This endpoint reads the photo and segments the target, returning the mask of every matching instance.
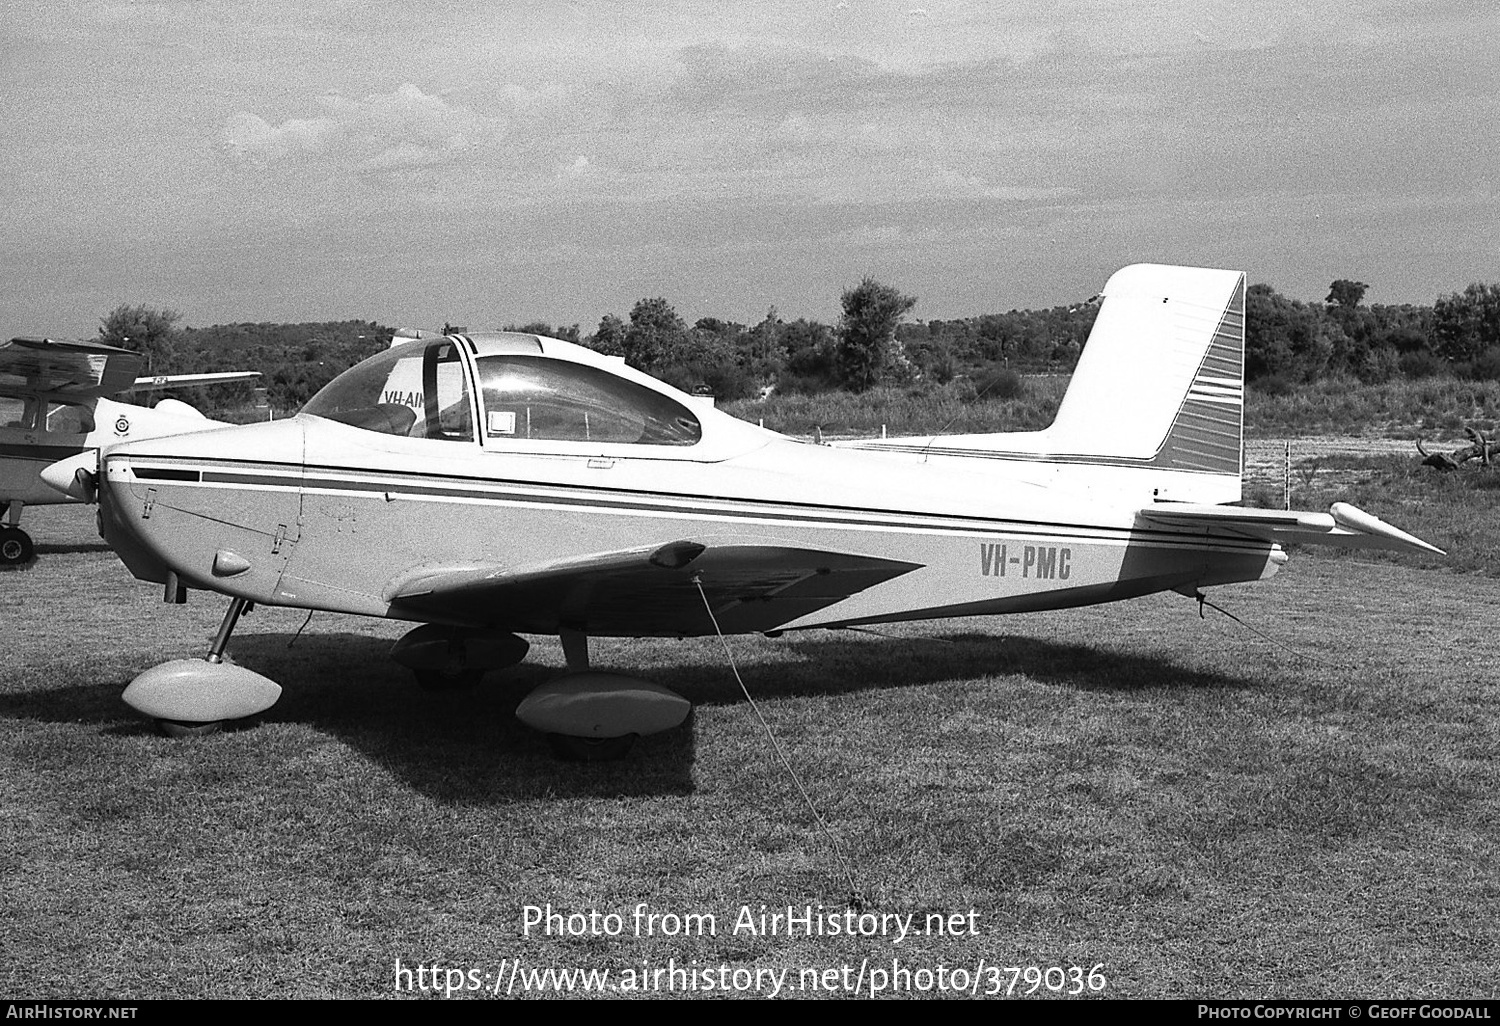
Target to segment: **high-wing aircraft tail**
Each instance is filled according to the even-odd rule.
[[[1102,305],[1053,424],[1042,431],[909,438],[853,443],[859,447],[941,456],[1017,460],[1063,468],[1070,466],[1107,467],[1133,473],[1107,475],[1112,487],[1135,485],[1146,496],[1186,502],[1222,503],[1239,500],[1242,468],[1245,279],[1239,271],[1136,264],[1114,273],[1104,288]]]

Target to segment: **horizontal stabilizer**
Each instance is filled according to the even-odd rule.
[[[1277,543],[1300,543],[1323,544],[1354,548],[1375,548],[1445,555],[1443,551],[1350,504],[1333,503],[1327,513],[1249,508],[1233,506],[1164,503],[1141,510],[1139,515],[1150,522],[1174,527],[1216,530]]]
[[[398,328],[393,333],[390,344],[391,348],[410,342],[422,339],[434,339],[443,337],[444,333],[422,329]]]

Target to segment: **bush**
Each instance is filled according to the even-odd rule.
[[[1399,361],[1400,374],[1408,378],[1415,379],[1436,377],[1446,374],[1449,368],[1446,362],[1429,350],[1419,350],[1405,353]]]
[[[1477,380],[1489,381],[1500,380],[1500,348],[1492,347],[1485,350],[1472,361],[1469,366],[1469,376]]]
[[[1002,366],[988,368],[973,379],[977,398],[999,399],[1006,400],[1017,399],[1025,395],[1027,390],[1025,381],[1018,373],[1007,367]]]
[[[1290,395],[1297,389],[1284,375],[1277,373],[1255,379],[1251,384],[1252,390],[1264,396],[1277,397]]]
[[[1367,349],[1357,357],[1354,370],[1359,380],[1367,384],[1387,382],[1397,375],[1399,368],[1399,359],[1396,349],[1383,346]]]
[[[659,368],[657,374],[660,379],[687,393],[707,391],[721,401],[733,401],[746,398],[758,392],[758,386],[746,369],[732,362],[713,362],[702,360],[688,360]]]

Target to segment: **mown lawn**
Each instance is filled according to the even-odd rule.
[[[1500,612],[1500,582],[1484,575],[1300,555],[1272,582],[1217,590],[1213,598],[1272,641],[1178,595],[1064,613],[902,625],[889,637],[849,632],[730,639],[741,672],[848,860],[862,912],[964,923],[946,937],[767,936],[733,929],[741,909],[840,915],[856,900],[837,856],[774,755],[714,641],[600,643],[597,659],[677,688],[698,706],[685,728],[643,741],[625,763],[563,765],[510,714],[522,694],[563,662],[555,642],[537,641],[534,660],[467,695],[431,697],[383,657],[402,626],[319,614],[293,644],[305,614],[263,608],[241,624],[233,656],[285,684],[287,694],[258,727],[184,742],[159,737],[119,702],[119,691],[145,666],[205,649],[222,612],[217,599],[166,607],[92,538],[86,509],[36,511],[41,560],[31,571],[0,575],[0,619],[8,636],[0,676],[0,946],[0,991],[13,998],[393,996],[398,972],[442,966],[441,983],[512,985],[509,970],[600,968],[614,985],[661,968],[780,973],[791,990],[812,970],[911,970],[910,987],[962,967],[982,993],[1011,979],[994,967],[1099,967],[1107,997],[1496,997],[1500,947],[1500,884],[1493,841],[1500,829],[1500,642],[1487,626]],[[622,916],[619,936],[524,934],[528,905],[557,912]],[[694,934],[637,936],[632,913],[641,904]]]

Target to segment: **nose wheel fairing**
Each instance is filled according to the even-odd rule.
[[[200,727],[253,717],[269,709],[280,697],[281,687],[258,672],[230,663],[185,658],[165,662],[149,669],[134,678],[122,695],[124,702],[138,712],[162,723],[190,727]]]
[[[165,733],[175,737],[195,736],[216,731],[225,722],[247,719],[268,710],[280,697],[281,687],[257,672],[223,661],[226,644],[241,615],[250,609],[247,599],[233,598],[205,659],[176,659],[157,665],[134,678],[121,697],[131,708],[155,720]]]

